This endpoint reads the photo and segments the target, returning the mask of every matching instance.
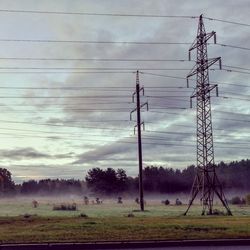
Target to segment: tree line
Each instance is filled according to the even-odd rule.
[[[97,167],[89,170],[84,180],[68,179],[53,179],[33,180],[25,181],[21,184],[15,184],[10,173],[7,169],[0,168],[0,194],[9,195],[14,194],[29,195],[38,194],[42,195],[73,194],[83,195],[91,193],[106,195],[115,195],[125,193],[132,194],[138,191],[138,177],[127,176],[125,169],[118,169],[116,170],[112,168],[102,169]],[[182,170],[178,169],[150,166],[145,167],[143,171],[143,184],[145,192],[152,193],[177,193],[181,192],[185,193],[189,193],[196,173],[196,167],[192,165]],[[239,190],[250,191],[250,160],[235,161],[228,163],[221,162],[215,166],[217,174],[224,189],[227,190]]]

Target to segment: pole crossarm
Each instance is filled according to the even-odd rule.
[[[140,105],[140,108],[143,108],[145,105],[148,112],[149,110],[149,108],[148,101]]]
[[[145,125],[144,121],[139,124],[143,127],[143,131],[145,131]],[[136,129],[138,125],[136,124],[134,127],[134,136],[136,133]]]
[[[132,95],[132,102],[134,103],[135,102],[136,90]],[[142,90],[143,97],[144,95],[144,87],[140,87],[140,93]]]
[[[144,107],[145,106],[146,106],[146,110],[149,111],[149,106],[148,101],[142,104],[140,104],[140,109]],[[132,115],[136,110],[137,112],[137,107],[133,109],[130,113],[130,121],[132,121]]]

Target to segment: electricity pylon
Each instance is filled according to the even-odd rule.
[[[232,215],[215,170],[212,123],[211,108],[211,99],[210,92],[215,89],[218,96],[218,86],[209,84],[209,67],[218,62],[221,69],[221,59],[220,57],[208,59],[207,50],[207,42],[210,38],[214,37],[214,43],[216,43],[216,34],[214,31],[210,33],[206,33],[202,15],[199,18],[197,37],[189,50],[189,60],[191,60],[191,51],[195,49],[197,50],[197,55],[196,64],[187,77],[187,86],[188,84],[188,78],[196,74],[196,87],[193,95],[191,96],[191,100],[196,96],[197,105],[196,109],[197,115],[197,171],[192,188],[188,207],[184,214],[186,215],[194,200],[199,193],[201,194],[202,211],[202,215],[208,214],[209,215],[213,214],[214,197],[216,193],[226,210],[228,215]]]

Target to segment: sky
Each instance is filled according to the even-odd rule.
[[[124,1],[106,0],[45,0],[41,1],[29,0],[0,0],[0,132],[0,167],[6,168],[10,171],[15,182],[19,183],[25,180],[49,178],[72,178],[83,179],[90,168],[97,167],[104,168],[125,169],[128,175],[134,176],[138,175],[137,144],[137,136],[134,132],[136,117],[134,112],[130,122],[130,113],[135,107],[131,97],[135,90],[136,78],[135,72],[139,70],[139,80],[145,91],[141,98],[142,103],[149,102],[149,111],[142,109],[142,119],[146,127],[142,134],[144,167],[152,165],[183,169],[189,165],[196,164],[196,120],[195,99],[191,110],[190,105],[190,97],[195,86],[195,76],[191,79],[190,88],[186,87],[186,77],[195,64],[196,51],[192,51],[192,60],[188,62],[188,49],[197,36],[198,16],[203,14],[206,32],[217,31],[217,45],[209,41],[208,50],[208,58],[221,57],[223,69],[218,71],[218,64],[211,67],[209,78],[211,83],[217,83],[219,88],[219,98],[212,94],[212,108],[215,162],[239,160],[249,158],[250,132],[249,128],[250,74],[250,53],[249,36],[250,32],[249,1],[196,0],[128,0]]]

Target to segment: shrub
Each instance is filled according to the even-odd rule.
[[[81,213],[79,216],[79,217],[84,218],[88,218],[88,217],[85,213]]]
[[[76,211],[77,209],[76,203],[71,203],[73,204],[59,204],[59,205],[57,204],[53,206],[53,210],[66,211]]]
[[[27,213],[22,216],[26,219],[27,219],[31,217],[32,215]]]
[[[240,197],[238,196],[236,196],[232,198],[230,203],[235,205],[238,204],[242,204],[242,201]]]
[[[162,204],[167,205],[171,204],[169,203],[171,202],[167,199],[165,200],[164,201],[163,199]]]
[[[134,217],[136,216],[132,213],[130,213],[126,216],[129,217]]]
[[[250,194],[247,194],[245,198],[247,206],[248,205],[250,205]]]
[[[36,216],[37,218],[37,214],[32,214],[26,213],[22,215],[21,216],[25,219],[32,219],[33,220]]]
[[[226,214],[224,212],[217,209],[214,209],[212,215],[216,215],[223,216]]]
[[[32,203],[33,207],[36,208],[37,208],[39,204],[38,203],[36,200],[33,200]]]
[[[177,197],[175,204],[178,205],[182,205],[182,203]]]

